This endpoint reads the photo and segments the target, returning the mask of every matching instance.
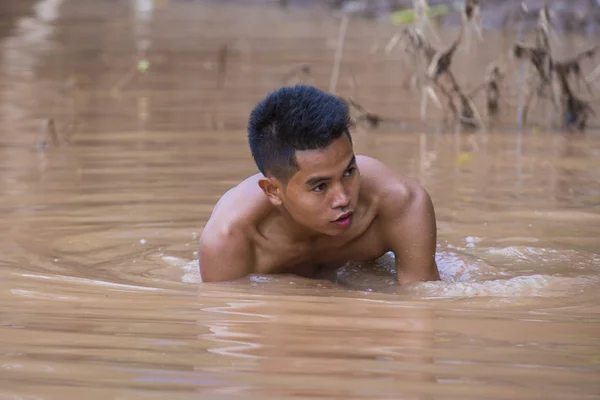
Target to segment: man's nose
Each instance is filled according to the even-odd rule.
[[[347,192],[341,184],[340,187],[335,194],[335,196],[332,203],[332,208],[343,208],[349,205],[350,201],[350,197],[349,197]]]

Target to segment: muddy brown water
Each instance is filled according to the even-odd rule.
[[[440,114],[432,105],[428,126],[419,123],[416,93],[402,87],[405,69],[396,56],[386,57],[380,49],[395,28],[372,22],[351,21],[337,90],[384,114],[402,119],[405,125],[355,129],[356,152],[379,158],[401,172],[420,180],[431,193],[439,222],[438,261],[444,281],[422,284],[409,291],[394,287],[390,256],[373,266],[347,265],[339,271],[337,284],[285,276],[255,276],[239,282],[205,285],[199,281],[196,241],[216,199],[227,189],[255,171],[246,143],[245,124],[250,109],[266,92],[279,86],[287,72],[297,63],[312,63],[310,82],[327,89],[339,22],[319,10],[286,11],[182,1],[43,0],[28,14],[10,22],[14,27],[0,42],[0,266],[0,399],[271,399],[280,398],[393,399],[597,399],[600,391],[600,139],[597,130],[572,137],[535,128],[471,134],[448,133],[431,128]],[[477,80],[502,41],[486,34],[490,45],[478,45],[460,76],[464,83]],[[510,110],[504,118],[514,124],[515,114]]]

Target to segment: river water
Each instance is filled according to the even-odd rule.
[[[291,276],[253,276],[235,283],[201,284],[198,271],[196,241],[219,195],[255,171],[246,142],[245,125],[251,107],[268,92],[280,85],[297,63],[311,63],[311,75],[304,80],[327,89],[340,22],[317,9],[289,10],[186,1],[43,0],[17,19],[0,44],[0,374],[0,399],[288,399],[598,399],[600,390],[600,137],[594,128],[582,135],[555,134],[539,127],[463,134],[434,129],[437,109],[430,105],[428,125],[419,122],[417,94],[403,87],[406,71],[397,56],[386,56],[382,49],[395,28],[369,21],[350,21],[337,90],[384,114],[403,120],[377,129],[358,127],[354,133],[356,152],[379,158],[397,170],[421,181],[432,195],[438,220],[438,262],[443,280],[406,290],[393,287],[392,259],[387,255],[373,265],[347,265],[338,272],[337,282],[313,281]],[[460,80],[476,81],[503,41],[486,32],[486,45],[478,44],[470,56],[462,54]],[[507,126],[517,121],[512,110],[504,116]],[[567,53],[581,40],[572,38],[565,47]]]

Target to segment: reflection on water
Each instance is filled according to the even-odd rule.
[[[405,120],[404,128],[356,129],[356,152],[376,157],[422,182],[432,195],[438,218],[438,263],[444,280],[408,288],[394,287],[392,254],[370,265],[345,265],[328,281],[313,281],[291,276],[252,276],[238,282],[203,285],[198,275],[197,240],[218,196],[255,170],[247,147],[244,129],[249,110],[266,92],[277,87],[295,65],[311,63],[310,83],[328,87],[338,22],[310,8],[296,12],[257,8],[239,9],[196,1],[45,0],[14,25],[11,35],[2,40],[0,60],[0,160],[2,235],[0,250],[0,399],[14,399],[270,398],[539,399],[597,398],[600,391],[600,298],[597,292],[600,275],[600,139],[597,131],[574,137],[531,130],[459,135],[419,129],[418,107],[398,77],[399,61],[376,50],[390,35],[392,27],[351,20],[338,87],[339,94],[352,94],[376,111]],[[495,56],[493,46],[477,48],[477,69]],[[473,76],[466,68],[460,79]]]

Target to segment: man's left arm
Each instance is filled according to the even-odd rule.
[[[390,194],[382,206],[386,209],[382,213],[386,241],[394,254],[397,274],[397,281],[402,285],[412,284],[418,281],[428,281],[439,280],[440,276],[435,259],[437,236],[437,228],[434,208],[430,197],[426,190],[416,183],[407,188],[401,188],[399,195]]]

